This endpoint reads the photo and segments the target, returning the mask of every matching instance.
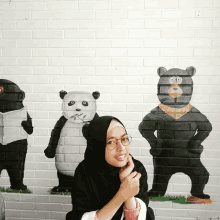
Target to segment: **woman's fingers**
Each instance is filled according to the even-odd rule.
[[[141,174],[136,171],[133,172],[126,177],[129,179],[130,179],[134,178],[138,180],[141,178]]]
[[[124,175],[128,175],[132,172],[133,168],[132,166],[129,166],[125,168],[123,172],[126,174]]]
[[[130,174],[134,167],[134,164],[132,159],[130,155],[128,161],[128,165],[124,170],[124,172],[128,173],[127,174],[127,175]]]
[[[134,168],[134,164],[131,156],[129,154],[128,163],[130,167]]]
[[[135,171],[131,173],[122,181],[120,188],[120,192],[127,198],[129,198],[138,194],[140,189],[140,181],[139,181],[141,177],[141,174],[136,171]]]
[[[134,178],[138,180],[140,180],[141,176],[140,172],[139,174],[138,172]]]
[[[134,167],[134,164],[132,159],[131,156],[129,156],[127,165],[126,165],[123,167],[122,167],[120,172],[123,173],[121,172],[125,172],[126,175],[127,173],[126,177],[129,173],[130,174]]]
[[[134,164],[131,156],[129,154],[128,161],[128,162],[126,166],[122,167],[119,174],[121,181],[125,180],[123,179],[126,178],[130,173],[131,175],[131,173],[134,168]]]
[[[129,179],[130,179],[134,178],[137,174],[137,172],[135,171],[131,173],[126,177]]]

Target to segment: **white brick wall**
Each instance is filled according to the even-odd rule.
[[[213,130],[203,144],[205,149],[202,155],[202,161],[210,173],[210,179],[204,191],[210,194],[213,201],[213,205],[182,205],[169,202],[150,202],[156,214],[156,220],[191,220],[220,217],[219,209],[220,201],[220,154],[219,147],[220,77],[220,0],[86,0],[67,1],[63,0],[38,0],[26,1],[22,0],[8,1],[0,0],[0,77],[11,80],[19,85],[26,93],[25,103],[33,120],[34,132],[29,138],[29,145],[25,168],[25,175],[24,182],[34,193],[30,195],[23,195],[4,193],[6,205],[6,219],[64,219],[65,215],[71,208],[71,196],[57,196],[49,195],[47,191],[58,183],[54,159],[45,158],[43,151],[47,146],[51,131],[61,114],[61,105],[62,101],[59,97],[59,90],[73,91],[77,90],[92,92],[96,90],[100,92],[101,96],[97,101],[97,111],[99,115],[111,114],[122,120],[133,137],[132,150],[132,155],[144,163],[148,174],[149,190],[153,180],[153,168],[152,157],[149,152],[150,147],[148,143],[140,134],[137,128],[143,117],[160,102],[157,97],[157,83],[159,79],[157,72],[158,67],[163,66],[168,69],[175,67],[184,69],[192,65],[198,70],[193,78],[194,84],[194,90],[191,103],[208,117],[213,126]],[[167,194],[178,195],[189,195],[191,184],[190,178],[180,173],[173,176],[169,183]],[[0,185],[9,187],[9,177],[4,169],[0,179]],[[84,154],[85,147],[77,147],[76,153]]]

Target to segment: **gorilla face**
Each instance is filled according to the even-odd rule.
[[[171,69],[167,71],[165,68],[162,67],[158,69],[158,73],[160,77],[160,79],[158,83],[158,94],[157,94],[159,99],[162,104],[175,108],[181,108],[187,105],[190,101],[192,96],[193,88],[193,80],[192,82],[190,71],[188,73],[186,70],[176,69],[178,68]]]
[[[25,93],[21,90],[20,89],[16,84],[11,81],[3,79],[0,79],[0,112],[4,113],[7,112],[11,111],[18,110],[24,107],[23,105],[23,101],[25,97]]]

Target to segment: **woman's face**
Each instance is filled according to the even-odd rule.
[[[123,167],[127,164],[129,156],[130,150],[130,146],[129,144],[125,146],[121,143],[121,138],[127,134],[124,127],[116,127],[112,129],[107,133],[107,138],[106,142],[107,142],[105,150],[105,158],[107,162],[107,163],[115,167]],[[110,142],[112,141],[116,142],[114,141],[117,140],[115,149],[111,150],[107,147],[108,143],[112,143]]]

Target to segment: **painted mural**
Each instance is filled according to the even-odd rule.
[[[86,146],[87,128],[89,123],[99,115],[96,112],[96,99],[100,98],[100,93],[96,91],[97,92],[90,93],[81,91],[77,91],[67,92],[62,90],[60,93],[60,97],[63,101],[62,108],[63,114],[60,118],[55,125],[54,129],[52,130],[50,140],[48,146],[44,152],[47,158],[55,158],[55,164],[57,169],[57,173],[59,184],[52,189],[52,192],[70,192],[72,184],[74,174],[76,166],[76,160],[75,156],[79,155],[79,150],[80,146]]]
[[[174,173],[181,172],[189,176],[192,183],[191,192],[191,196],[187,198],[186,202],[199,203],[211,203],[210,195],[204,194],[203,190],[209,179],[209,173],[202,163],[200,159],[203,148],[202,142],[207,138],[212,129],[212,125],[204,114],[203,114],[195,107],[190,104],[193,91],[193,85],[192,76],[196,73],[196,69],[193,67],[189,67],[185,70],[174,68],[168,70],[161,66],[158,70],[158,74],[160,78],[158,84],[158,97],[160,104],[144,117],[139,126],[139,130],[142,135],[149,143],[151,147],[150,153],[153,157],[154,173],[153,185],[151,190],[149,192],[149,196],[152,197],[163,196],[166,192],[169,180]],[[158,133],[155,135],[155,131]]]
[[[32,120],[26,109],[27,108],[23,105],[23,101],[25,97],[25,93],[16,84],[11,81],[4,79],[0,79],[0,175],[3,169],[7,170],[10,180],[11,185],[11,189],[20,190],[26,190],[27,186],[23,184],[25,162],[27,151],[28,142],[27,141],[28,135],[32,134],[33,132]]]

